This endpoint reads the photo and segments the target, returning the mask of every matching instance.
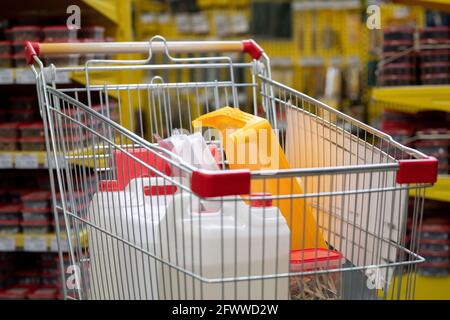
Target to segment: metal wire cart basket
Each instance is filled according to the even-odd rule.
[[[437,160],[393,141],[391,137],[316,100],[271,79],[270,59],[254,41],[168,42],[157,36],[147,42],[113,43],[26,43],[27,59],[35,75],[41,115],[44,121],[53,197],[55,226],[58,238],[62,285],[66,298],[79,299],[409,299],[414,297],[415,265],[425,260],[415,253],[422,216],[425,189],[437,180]],[[48,55],[93,54],[113,54],[117,53],[146,54],[145,60],[92,59],[79,67],[44,66],[40,59]],[[151,77],[141,83],[116,83],[92,81],[115,72],[144,72]],[[68,71],[86,84],[76,86],[60,85],[56,79]]]

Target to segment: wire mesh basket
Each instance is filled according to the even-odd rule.
[[[41,114],[44,120],[63,288],[66,297],[76,299],[347,299],[414,298],[415,266],[424,259],[416,254],[417,230],[421,223],[425,188],[436,182],[437,160],[396,142],[389,136],[318,101],[271,79],[269,58],[254,41],[190,42],[167,42],[159,36],[148,42],[114,43],[27,44],[27,58],[36,77]],[[246,135],[229,141],[226,134],[215,135],[204,128],[194,128],[192,123],[216,113],[221,113],[215,125],[224,129],[236,114],[257,123],[265,133],[255,140],[258,146],[265,137],[273,148],[251,159],[257,149],[243,149],[234,155],[242,162],[237,163],[225,145],[239,140],[247,147],[255,147]],[[217,170],[206,170],[160,144],[182,128],[189,138],[196,130],[209,150],[215,153]],[[139,53],[149,55],[144,60],[89,60],[81,67],[44,67],[39,57],[54,54]],[[134,74],[147,73],[148,80],[131,83],[110,83],[119,74]],[[84,81],[84,85],[59,85],[57,75],[65,73]],[[407,234],[407,216],[412,218],[411,232]],[[268,158],[270,165],[262,165],[261,157]],[[246,61],[241,53],[248,53],[251,59]]]

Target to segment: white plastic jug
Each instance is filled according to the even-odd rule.
[[[90,262],[90,298],[95,299],[158,299],[158,290],[156,280],[157,269],[161,267],[154,258],[150,257],[147,253],[154,254],[160,244],[157,235],[160,221],[165,214],[168,203],[171,198],[170,194],[176,191],[176,187],[161,178],[134,178],[123,191],[118,190],[118,185],[113,181],[103,182],[99,192],[94,195],[89,208],[89,219],[96,226],[101,228],[104,232],[88,227]],[[142,252],[139,248],[147,252]]]
[[[189,194],[176,194],[173,202],[168,205],[166,216],[161,220],[162,258],[172,265],[163,264],[163,272],[158,274],[158,283],[165,289],[159,297],[163,299],[289,299],[289,282],[287,277],[281,278],[274,277],[265,279],[222,282],[224,278],[234,279],[242,277],[282,274],[289,272],[290,246],[290,231],[283,216],[277,208],[268,203],[262,206],[249,206],[237,197],[225,197],[220,211],[199,213],[195,205],[197,201]],[[185,271],[200,275],[204,281],[189,275]],[[182,271],[172,267],[177,265]],[[220,281],[215,283],[206,281]]]

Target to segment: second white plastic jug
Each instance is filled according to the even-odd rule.
[[[165,289],[160,298],[164,299],[289,299],[289,285],[287,277],[269,277],[278,274],[289,273],[290,240],[290,232],[282,213],[267,200],[249,206],[235,197],[224,197],[222,209],[216,212],[198,212],[198,200],[187,194],[175,194],[173,202],[169,204],[166,215],[161,222],[162,258],[172,265],[163,264],[163,272],[158,274],[159,287]],[[201,277],[189,276],[173,267],[176,266]],[[246,277],[257,277],[266,276],[266,279],[250,280]],[[240,276],[243,280],[236,281]]]

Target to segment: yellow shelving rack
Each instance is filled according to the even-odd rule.
[[[232,32],[230,28],[233,15],[238,13],[249,21],[249,16],[250,12],[248,0],[230,1],[212,1],[208,0],[196,1],[200,11],[197,13],[176,13],[172,12],[167,4],[157,2],[150,0],[134,0],[134,17],[136,36],[137,41],[147,41],[152,37],[158,34],[169,40],[204,40],[219,39],[226,40],[228,39],[249,38],[249,34],[237,34]],[[187,69],[182,70],[178,73],[173,72],[168,73],[166,81],[171,82],[188,82],[192,81],[192,71]],[[193,30],[189,27],[196,18],[202,19],[205,30]],[[222,22],[225,22],[228,33],[222,32],[219,26],[219,15]],[[189,97],[191,106],[196,105],[197,96],[193,92]],[[163,57],[159,56],[154,56],[155,61],[162,62]],[[152,137],[148,131],[145,136],[149,139]],[[196,108],[192,108],[193,116],[197,112]],[[142,92],[142,98],[145,102],[145,92]],[[180,57],[187,57],[187,55],[180,55]],[[144,115],[147,119],[150,115]],[[143,110],[144,113],[148,111]]]
[[[424,86],[377,87],[371,89],[371,100],[369,106],[369,121],[374,121],[380,114],[383,109],[387,109],[412,113],[428,110],[437,110],[450,112],[450,86],[444,85],[428,85]],[[425,22],[425,9],[429,9],[450,11],[450,0],[394,0],[395,4],[382,5],[382,22],[383,26],[389,26],[391,22],[396,20],[401,21],[413,18],[418,27],[423,27]],[[416,282],[416,286],[415,299],[450,299],[450,277],[432,277],[417,275]],[[434,186],[426,190],[425,195],[426,199],[450,202],[450,175],[440,175]],[[413,191],[410,195],[414,195]]]
[[[304,2],[293,2],[293,21],[294,41],[296,49],[296,56],[300,59],[310,57],[321,57],[326,59],[339,56],[341,57],[360,56],[359,47],[361,39],[360,16],[361,5],[359,1],[344,1],[328,2],[324,1]]]
[[[326,69],[331,66],[337,67],[344,71],[349,67],[359,66],[361,73],[361,79],[365,79],[366,75],[365,69],[369,58],[367,52],[367,32],[365,22],[361,21],[361,13],[363,9],[360,1],[346,0],[332,2],[331,1],[293,1],[293,49],[291,54],[295,59],[294,67],[295,71],[293,87],[307,94],[315,96],[317,91],[323,91],[323,86]],[[366,89],[365,81],[360,81],[363,101],[364,100]],[[338,102],[330,100],[328,104],[337,106]],[[308,75],[315,75],[314,78]]]
[[[132,0],[82,0],[70,2],[55,0],[43,0],[38,2],[29,0],[27,4],[10,1],[3,3],[3,10],[13,17],[19,15],[23,17],[31,16],[31,17],[52,15],[59,16],[66,14],[66,7],[72,4],[79,5],[81,10],[81,19],[82,25],[96,24],[105,26],[107,37],[114,37],[116,41],[133,41],[132,18]],[[57,252],[56,237],[55,233],[41,234],[20,234],[0,234],[0,251],[20,251],[43,252]],[[46,151],[0,151],[0,168],[5,169],[35,169],[48,167]],[[94,72],[90,74],[92,84],[140,83],[142,74],[122,72],[108,73]],[[123,117],[123,125],[131,129],[129,109],[125,107],[121,110]],[[73,73],[69,77],[75,81],[85,85],[85,79],[84,75]],[[117,59],[132,59],[137,57],[127,54],[119,54]],[[128,97],[125,92],[120,98],[127,101]],[[88,150],[84,150],[83,154],[88,154]],[[129,101],[134,106],[136,101]],[[122,105],[128,106],[128,102]]]
[[[393,109],[395,110],[414,113],[419,111],[436,110],[450,112],[450,86],[446,85],[422,85],[420,86],[381,87],[374,88],[372,92],[372,97],[374,102],[391,104]]]
[[[308,71],[306,67],[319,64],[325,68],[339,59],[339,65],[344,66],[358,61],[365,69],[366,57],[364,46],[359,45],[363,42],[364,25],[362,27],[360,17],[361,5],[359,0],[344,0],[330,3],[329,1],[310,1],[306,2],[281,0],[292,3],[293,16],[292,21],[292,37],[288,39],[256,39],[272,59],[273,75],[275,79],[304,92],[306,87],[304,76]],[[168,7],[155,1],[135,0],[135,19],[136,39],[143,41],[156,34],[160,34],[170,40],[183,39],[222,39],[251,38],[252,34],[246,34],[223,36],[218,32],[215,20],[219,14],[224,20],[238,13],[244,15],[249,23],[251,19],[251,4],[255,2],[264,2],[264,0],[221,1],[201,0],[197,1],[201,13],[207,17],[209,31],[205,34],[182,33],[178,30],[176,14],[170,13]],[[316,31],[316,51],[311,47],[313,30],[311,26],[315,18]],[[331,30],[327,40],[323,41],[322,36],[327,30]],[[330,42],[330,48],[322,44]],[[162,23],[158,17],[163,16]],[[283,78],[277,78],[278,74]]]
[[[106,24],[107,33],[115,38],[115,41],[133,41],[132,8],[132,0],[82,0],[82,2],[93,9],[104,17],[110,22]],[[91,80],[92,84],[101,85],[108,84],[139,83],[143,75],[139,72],[134,72],[120,71],[115,73],[109,72],[107,73],[99,72],[91,74]],[[131,119],[133,115],[129,113],[134,111],[125,106],[129,105],[124,103],[121,111],[122,115],[122,125],[129,129],[133,130],[131,123]],[[132,100],[128,102],[133,106],[137,105],[137,97],[128,97],[127,92],[122,92],[120,99],[124,101]],[[73,74],[72,79],[85,85],[85,80],[84,75],[77,74]],[[136,58],[136,55],[124,54],[118,54],[117,59],[125,60]]]

